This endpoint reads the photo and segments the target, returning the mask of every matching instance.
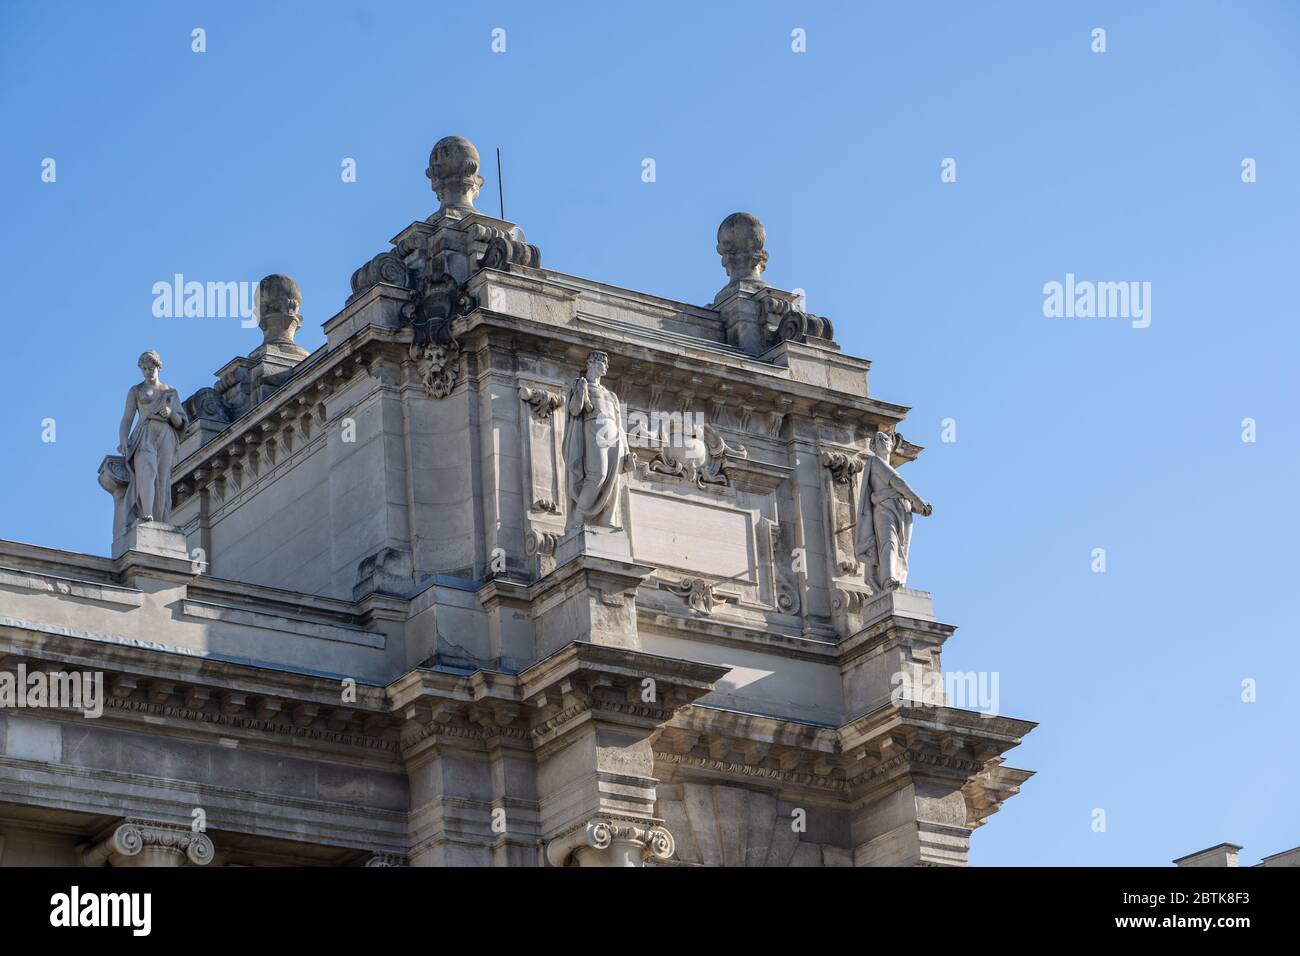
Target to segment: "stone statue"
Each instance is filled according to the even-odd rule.
[[[586,375],[578,378],[569,389],[566,398],[567,420],[563,446],[567,478],[567,493],[569,501],[566,531],[586,525],[616,527],[618,496],[623,474],[633,466],[634,459],[629,450],[618,397],[600,382],[608,370],[608,357],[604,352],[594,351],[588,356]]]
[[[894,443],[893,436],[883,432],[876,432],[871,443],[872,454],[868,457],[862,476],[862,484],[855,536],[855,553],[865,566],[865,581],[879,592],[904,586],[908,575],[908,561],[913,511],[927,517],[932,514],[932,506],[919,497],[890,463],[889,459]]]
[[[144,521],[170,522],[170,475],[179,442],[179,437],[188,420],[177,390],[160,382],[158,376],[163,363],[157,352],[147,350],[137,361],[145,380],[129,389],[119,431],[120,442],[117,450],[123,455],[129,477],[124,525],[128,527]],[[131,425],[138,415],[134,430]]]

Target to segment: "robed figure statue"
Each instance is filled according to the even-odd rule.
[[[157,352],[147,351],[140,356],[138,364],[145,379],[129,390],[120,426],[118,451],[123,455],[129,479],[125,502],[127,509],[124,526],[129,527],[143,521],[170,522],[171,493],[170,476],[179,443],[180,433],[188,421],[179,395],[175,389],[160,382],[158,376],[163,363]]]
[[[932,513],[932,506],[918,496],[890,463],[890,453],[895,442],[888,433],[876,432],[871,443],[872,454],[868,456],[863,471],[855,537],[855,552],[865,569],[865,580],[877,593],[906,585],[913,511],[927,517]]]
[[[585,525],[592,526],[617,527],[619,492],[624,472],[632,461],[618,397],[600,382],[608,370],[608,356],[597,350],[588,356],[586,373],[571,384],[566,397],[567,420],[563,446],[567,483],[568,513],[566,517],[566,532]]]

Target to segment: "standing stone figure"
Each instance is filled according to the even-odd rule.
[[[872,455],[868,456],[862,477],[862,486],[855,536],[855,553],[865,566],[865,579],[878,593],[905,585],[908,573],[908,563],[913,511],[927,517],[932,514],[932,506],[919,497],[888,461],[894,442],[889,434],[877,431],[871,442]]]
[[[180,433],[187,423],[184,407],[176,390],[160,382],[158,376],[163,362],[156,351],[146,351],[137,361],[145,380],[129,389],[119,431],[120,440],[118,451],[123,455],[130,480],[126,495],[126,528],[144,521],[170,522],[170,475],[179,442]],[[134,430],[130,427],[138,415]]]
[[[569,389],[566,398],[567,420],[563,446],[567,478],[567,494],[569,502],[566,532],[585,525],[616,526],[618,498],[622,475],[632,463],[618,397],[600,382],[608,370],[608,358],[605,352],[595,351],[588,355],[586,375],[578,378]]]

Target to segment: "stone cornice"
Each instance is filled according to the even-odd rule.
[[[344,748],[394,755],[397,749],[396,735],[389,729],[392,722],[380,689],[356,686],[358,703],[343,701],[339,682],[308,679],[244,665],[230,665],[201,658],[179,658],[191,667],[176,667],[177,659],[146,655],[144,660],[121,659],[140,655],[115,655],[112,660],[82,652],[60,653],[49,647],[28,645],[0,636],[0,660],[8,670],[22,662],[29,672],[102,672],[105,696],[102,720],[165,720],[180,725],[200,725],[227,736],[232,731],[244,731],[262,738],[300,738]]]
[[[1001,758],[990,761],[980,774],[964,785],[962,791],[966,802],[968,824],[973,828],[983,825],[991,815],[999,810],[1004,801],[1019,793],[1020,786],[1032,776],[1034,772],[1002,766]]]
[[[629,649],[578,642],[570,644],[520,674],[521,698],[529,705],[533,741],[540,757],[559,744],[571,731],[592,720],[625,725],[639,732],[652,732],[672,718],[675,712],[710,692],[730,668],[668,658]]]
[[[509,334],[520,347],[531,341],[535,349],[553,356],[566,349],[576,364],[595,345],[610,352],[612,362],[609,380],[616,391],[624,378],[623,363],[650,365],[679,370],[684,380],[730,385],[737,395],[749,396],[756,408],[816,417],[814,409],[828,402],[849,418],[864,418],[892,429],[902,420],[908,408],[865,396],[842,392],[829,392],[823,387],[794,381],[784,367],[772,365],[745,355],[691,355],[681,344],[656,335],[656,329],[638,326],[616,329],[574,329],[486,309],[481,305],[466,316],[461,336],[490,332]]]
[[[655,754],[657,762],[702,774],[778,781],[784,785],[825,791],[857,799],[881,786],[894,786],[899,776],[944,776],[968,787],[968,801],[978,805],[985,816],[1030,776],[1030,772],[1001,767],[1001,754],[1015,746],[1035,724],[1011,718],[987,718],[977,713],[950,708],[888,705],[837,729],[739,713],[695,705],[680,712],[656,737]]]
[[[651,654],[638,650],[574,641],[520,673],[521,696],[535,705],[567,679],[579,675],[625,678],[639,683],[646,678],[652,678],[680,702],[679,707],[711,692],[714,684],[729,672],[729,667],[708,664]]]
[[[941,648],[956,630],[956,626],[915,618],[891,615],[870,624],[839,644],[838,651],[841,666],[850,665],[883,645],[892,643],[918,648]]]

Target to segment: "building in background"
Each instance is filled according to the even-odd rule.
[[[868,394],[869,362],[840,352],[829,320],[806,312],[801,297],[766,284],[763,225],[747,213],[726,218],[716,240],[728,280],[709,306],[690,305],[548,270],[519,227],[476,210],[479,154],[465,139],[439,141],[426,171],[441,205],[354,272],[350,299],[324,327],[328,342],[310,355],[294,343],[303,297],[292,278],[270,275],[258,288],[259,347],[219,368],[215,382],[180,401],[148,353],[129,398],[119,454],[106,456],[98,478],[115,503],[111,558],[0,541],[0,666],[16,695],[0,712],[0,863],[7,865],[964,865],[972,835],[1031,774],[1003,761],[1034,724],[954,702],[940,655],[954,628],[935,619],[929,594],[907,587],[913,521],[931,508],[899,473],[921,450],[898,432],[907,409]]]
[[[1229,843],[1223,843],[1174,860],[1174,865],[1180,867],[1237,867],[1241,846]],[[1300,866],[1300,847],[1263,857],[1255,866],[1264,867],[1293,867]]]

